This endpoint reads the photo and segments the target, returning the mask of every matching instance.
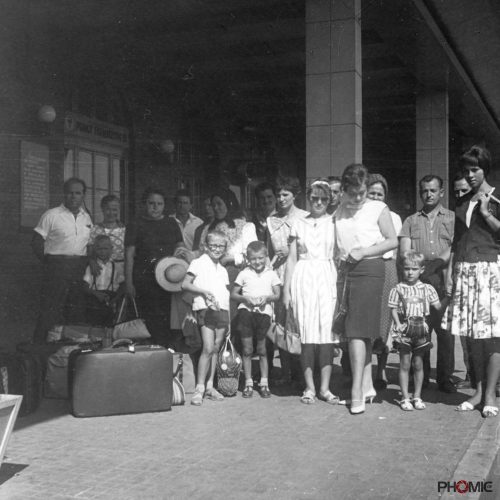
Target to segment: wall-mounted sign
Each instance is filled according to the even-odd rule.
[[[92,119],[72,112],[66,112],[64,125],[66,133],[78,136],[102,140],[106,142],[123,145],[128,145],[128,132],[127,128]]]
[[[21,166],[21,226],[26,227],[35,227],[42,213],[46,211],[49,207],[49,148],[45,145],[25,141],[21,141],[21,152],[20,156]]]

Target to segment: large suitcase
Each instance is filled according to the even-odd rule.
[[[116,341],[112,347],[96,350],[77,350],[72,352],[69,359],[70,391],[72,414],[76,417],[86,417],[161,411],[171,410],[173,383],[173,367],[172,354],[166,349],[160,346],[145,346],[123,345],[124,341]]]
[[[18,415],[23,416],[33,412],[38,408],[42,397],[42,367],[39,358],[29,353],[20,353],[0,352],[0,393],[7,394],[16,394],[24,396]]]

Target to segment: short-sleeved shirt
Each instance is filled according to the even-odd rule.
[[[438,295],[435,289],[430,285],[419,281],[413,285],[409,285],[405,283],[399,283],[391,289],[389,294],[388,305],[390,309],[396,309],[401,316],[406,318],[412,316],[427,316],[430,312],[430,305],[436,305],[440,303]],[[413,297],[418,297],[423,301],[407,301]],[[405,304],[402,303],[405,298]]]
[[[424,255],[425,260],[432,260],[436,259],[451,247],[454,234],[454,229],[455,213],[439,205],[433,210],[437,213],[432,227],[431,221],[428,215],[422,210],[406,218],[403,224],[399,237],[406,237],[411,239],[411,248]]]
[[[380,230],[378,221],[382,212],[387,206],[385,203],[375,200],[367,200],[360,209],[353,214],[341,203],[333,216],[337,233],[337,243],[341,260],[345,260],[352,250],[356,248],[366,248],[381,243],[385,239]]]
[[[107,228],[101,224],[95,224],[91,230],[89,244],[94,244],[95,238],[99,235],[105,235],[109,237],[112,243],[113,247],[112,255],[111,257],[115,262],[119,262],[124,260],[124,252],[125,230],[125,225],[120,225],[114,228]]]
[[[247,267],[238,274],[234,284],[242,287],[242,296],[257,297],[272,295],[273,291],[272,287],[281,285],[282,283],[276,272],[271,269],[266,268],[260,273],[258,273],[250,267]],[[257,312],[271,316],[273,312],[272,305],[267,303],[262,307],[253,308],[248,306],[242,302],[238,305],[238,309],[246,309],[253,312]]]
[[[229,279],[227,271],[219,262],[215,263],[207,254],[203,254],[202,256],[192,261],[188,268],[187,273],[194,276],[193,284],[198,287],[209,291],[213,294],[219,305],[220,309],[229,311]],[[193,301],[193,311],[204,309],[208,307],[204,297],[200,295],[196,295]]]
[[[92,221],[90,215],[81,207],[76,216],[62,203],[60,206],[50,209],[43,214],[34,230],[43,237],[45,241],[44,248],[44,253],[51,255],[82,256],[86,256],[92,225]]]
[[[169,216],[177,223],[182,234],[183,235],[184,245],[188,250],[193,250],[193,246],[195,234],[196,229],[203,224],[203,220],[194,215],[189,212],[188,217],[185,225],[177,218],[175,214]]]
[[[118,290],[119,286],[124,280],[123,265],[118,265],[110,259],[107,263],[97,258],[97,263],[102,268],[98,276],[94,278],[89,266],[86,269],[84,277],[84,281],[92,288],[96,290],[107,290],[115,292]]]

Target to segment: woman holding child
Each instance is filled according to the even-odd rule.
[[[372,400],[376,394],[373,384],[371,371],[372,341],[379,336],[379,329],[381,309],[379,301],[373,299],[382,295],[384,284],[385,268],[382,256],[387,252],[397,247],[397,238],[388,208],[382,201],[368,199],[368,170],[362,164],[350,164],[344,171],[342,177],[342,187],[344,194],[341,203],[334,216],[334,221],[337,238],[337,256],[340,261],[340,269],[346,282],[345,286],[346,300],[348,310],[345,324],[346,336],[349,342],[349,352],[352,374],[351,400],[344,402],[350,404],[350,414],[359,414],[365,412],[365,399]]]
[[[496,403],[495,388],[500,372],[500,245],[499,241],[500,221],[500,206],[490,195],[500,196],[497,189],[487,182],[487,177],[490,171],[491,159],[489,152],[484,147],[474,146],[460,158],[459,164],[465,177],[472,190],[457,201],[454,236],[448,274],[447,296],[451,298],[450,313],[452,334],[471,338],[471,351],[476,377],[476,391],[472,396],[457,407],[457,411],[471,411],[483,403],[482,413],[484,417],[493,417],[498,415],[499,409]]]
[[[307,192],[307,196],[311,209],[309,215],[293,220],[290,234],[291,242],[287,263],[283,296],[283,302],[295,319],[301,338],[302,349],[301,354],[301,361],[306,387],[301,398],[301,403],[312,404],[316,399],[316,391],[313,377],[316,356],[318,356],[321,375],[320,389],[318,398],[330,404],[337,404],[340,399],[329,390],[334,349],[334,338],[332,332],[332,325],[336,299],[336,281],[337,275],[333,260],[335,237],[335,228],[330,217],[327,213],[327,208],[331,200],[330,188],[327,180],[319,179],[312,183]]]

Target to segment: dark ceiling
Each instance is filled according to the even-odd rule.
[[[241,132],[277,137],[303,151],[305,139],[305,0],[236,0],[215,2],[206,0],[16,0],[12,5],[24,9],[23,40],[17,42],[28,46],[37,53],[36,63],[49,71],[59,92],[63,94],[66,107],[99,118],[130,126],[132,121],[144,140],[167,133],[185,135],[187,129],[200,140],[234,136]],[[481,80],[477,82],[497,121],[500,114],[500,99],[495,80],[485,68],[496,54],[486,41],[498,37],[498,2],[479,0],[490,10],[470,21],[456,14],[456,1],[363,0],[361,15],[363,42],[363,122],[367,152],[382,141],[403,143],[411,147],[415,129],[415,95],[421,86],[450,86],[450,94],[461,107],[474,107],[467,90],[447,60],[441,46],[416,8],[417,4],[428,5],[447,30],[465,64]],[[484,46],[480,65],[474,62],[474,52],[466,46],[472,35],[475,48]],[[426,75],[421,69],[422,55],[432,70]],[[467,129],[464,110],[454,118]],[[461,8],[471,11],[470,2],[460,1]],[[464,22],[471,36],[464,38]],[[419,53],[417,47],[425,47],[425,54]]]

